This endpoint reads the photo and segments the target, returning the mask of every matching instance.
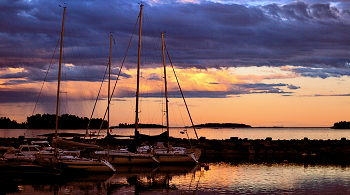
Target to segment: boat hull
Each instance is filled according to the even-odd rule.
[[[139,154],[141,155],[135,154],[125,154],[127,155],[122,154],[116,155],[111,155],[108,157],[108,161],[112,164],[155,164],[157,163],[154,159],[153,155],[145,155]]]
[[[90,172],[112,172],[116,170],[111,166],[113,165],[107,165],[110,163],[102,161],[93,159],[73,159],[69,160],[62,160],[59,162],[65,165],[70,169],[78,170],[82,170]]]
[[[20,178],[34,180],[32,179],[39,180],[44,180],[56,178],[61,176],[62,173],[61,170],[51,167],[43,166],[30,163],[31,164],[15,163],[5,163],[0,165],[0,175],[1,177],[10,178]]]
[[[157,159],[154,158],[153,154],[143,154],[127,152],[120,152],[111,150],[110,152],[106,151],[99,151],[95,152],[95,155],[98,157],[108,160],[109,163],[114,164],[128,165],[139,164],[158,164]]]
[[[198,161],[197,159],[192,157],[191,155],[194,155],[194,153],[186,154],[174,154],[168,153],[170,154],[155,154],[155,158],[161,163],[163,164],[166,163],[168,164],[173,163],[197,163]]]

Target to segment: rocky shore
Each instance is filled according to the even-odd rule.
[[[334,161],[341,164],[350,164],[350,140],[343,138],[340,140],[310,140],[307,138],[300,140],[274,140],[271,138],[251,140],[252,139],[240,139],[236,137],[231,137],[230,139],[220,140],[210,140],[202,137],[198,140],[191,139],[192,146],[200,147],[202,152],[200,160],[202,161],[221,161],[219,160],[232,161],[252,159],[263,161],[274,161],[278,162],[293,161],[302,161],[310,160],[322,162],[330,162]],[[28,138],[20,137],[18,138],[0,138],[0,146],[12,146],[16,148],[20,145],[29,143],[33,140],[38,140],[38,138]],[[133,144],[133,141],[129,139],[118,139],[115,143],[109,145],[108,147],[112,149],[121,146],[125,146]],[[189,146],[189,141],[185,139],[171,138],[169,143],[173,146]],[[97,140],[96,144],[106,148],[108,144],[104,138]],[[70,140],[79,141],[83,140],[77,137]],[[92,142],[95,140],[84,140],[88,142]],[[149,145],[153,143],[145,143]]]
[[[230,139],[222,140],[208,140],[202,137],[200,140],[202,148],[202,160],[209,161],[215,160],[228,161],[248,161],[271,162],[287,162],[310,163],[328,163],[346,165],[350,165],[350,140],[346,140],[346,138],[342,138],[341,140],[310,140],[307,138],[300,140],[274,140],[268,137],[264,140],[259,139],[255,140],[243,139],[239,139],[236,137],[231,137]]]

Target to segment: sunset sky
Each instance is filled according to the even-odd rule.
[[[210,123],[244,123],[255,127],[266,126],[305,127],[328,127],[339,121],[350,121],[350,2],[346,0],[333,1],[319,0],[294,1],[290,0],[275,1],[271,0],[210,0],[144,0],[141,63],[141,98],[140,123],[164,123],[164,100],[160,99],[163,89],[161,41],[160,32],[165,32],[165,42],[186,99],[194,124]],[[1,0],[0,8],[0,117],[8,117],[19,122],[24,122],[27,116],[34,114],[55,113],[59,48],[59,43],[63,11],[63,6],[67,6],[65,22],[60,114],[67,113],[85,117],[90,117],[108,62],[109,52],[109,37],[113,34],[112,65],[112,87],[114,85],[136,23],[140,9],[140,1],[128,0],[53,0],[49,1],[31,0]],[[111,107],[111,125],[122,123],[134,123],[137,55],[138,26],[137,26],[116,88]],[[172,126],[191,125],[168,60],[167,75],[169,86],[170,122]],[[107,86],[104,82],[93,118],[102,118],[106,108]],[[50,67],[37,107],[35,105],[47,71]]]

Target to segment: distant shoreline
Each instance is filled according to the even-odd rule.
[[[55,115],[45,114],[42,115],[38,114],[27,118],[27,122],[19,123],[6,117],[0,117],[0,129],[45,129],[49,130],[55,128]],[[202,128],[274,128],[278,129],[283,128],[321,128],[344,129],[350,129],[350,122],[342,121],[341,122],[335,123],[333,127],[296,127],[274,126],[261,126],[253,127],[249,125],[238,123],[209,123],[194,125],[194,127],[199,129]],[[59,117],[60,120],[59,125],[59,129],[87,129],[89,119],[85,117],[83,118],[74,115],[64,114]],[[99,118],[92,119],[89,129],[99,129],[102,122],[104,123],[102,129],[106,129],[107,121],[103,120]],[[138,128],[166,128],[166,126],[157,124],[138,124]],[[112,129],[125,128],[135,128],[135,124],[120,123],[119,125],[109,127]],[[180,128],[189,128],[189,126],[185,127],[177,127]],[[175,127],[169,127],[172,128],[177,128]]]
[[[207,123],[203,124],[193,126],[195,127],[205,127],[220,128],[224,128],[222,127],[227,128],[251,128],[251,126],[250,125],[235,123]]]

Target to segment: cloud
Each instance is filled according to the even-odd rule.
[[[308,67],[299,67],[297,68],[293,68],[292,71],[299,74],[304,77],[311,77],[315,78],[319,77],[320,78],[325,79],[329,77],[336,77],[338,78],[342,76],[350,76],[350,69],[348,68],[332,68],[318,67],[314,68]]]
[[[325,4],[320,3],[312,4],[307,4],[304,2],[298,1],[300,2],[297,2],[281,6],[280,6],[276,4],[272,4],[264,6],[264,8],[267,12],[269,14],[275,18],[279,19],[290,20],[306,21],[319,20],[324,20],[328,21],[330,19],[335,19],[339,18],[340,13],[338,9],[334,7],[331,7],[329,3]]]
[[[233,84],[231,88],[227,90],[217,91],[192,90],[190,91],[183,91],[185,98],[227,98],[227,97],[240,95],[247,94],[261,93],[286,94],[291,94],[294,92],[289,92],[285,91],[279,87],[286,87],[289,89],[295,90],[301,88],[296,86],[281,83],[275,84],[271,84],[257,83],[255,84]],[[163,96],[165,95],[160,92],[154,93],[150,92],[142,93],[142,97],[148,97],[146,98],[155,97],[165,97]],[[177,90],[172,90],[168,92],[168,96],[172,98],[180,98],[182,97],[179,91]],[[128,94],[130,95],[125,97],[132,97],[130,92]]]
[[[150,74],[148,79],[151,80],[155,80],[159,81],[163,79],[159,76],[159,75],[155,73],[152,73]]]
[[[296,89],[300,89],[300,87],[293,85],[288,85],[288,89],[295,90]]]
[[[247,83],[249,84],[235,84],[235,86],[242,88],[244,88],[245,91],[249,91],[249,93],[272,93],[289,94],[293,92],[286,92],[278,87],[289,87],[289,85],[287,84],[280,83],[276,84],[272,84],[258,83],[253,84]]]
[[[233,90],[231,91],[183,91],[185,98],[226,98],[230,96],[242,94],[247,94],[247,92],[242,90]],[[143,96],[141,97],[154,98],[164,97],[164,94],[160,93],[146,93],[141,95]],[[169,98],[182,98],[182,97],[179,91],[170,91],[168,92]]]
[[[314,94],[310,95],[306,95],[305,97],[339,97],[350,96],[350,94]]]

